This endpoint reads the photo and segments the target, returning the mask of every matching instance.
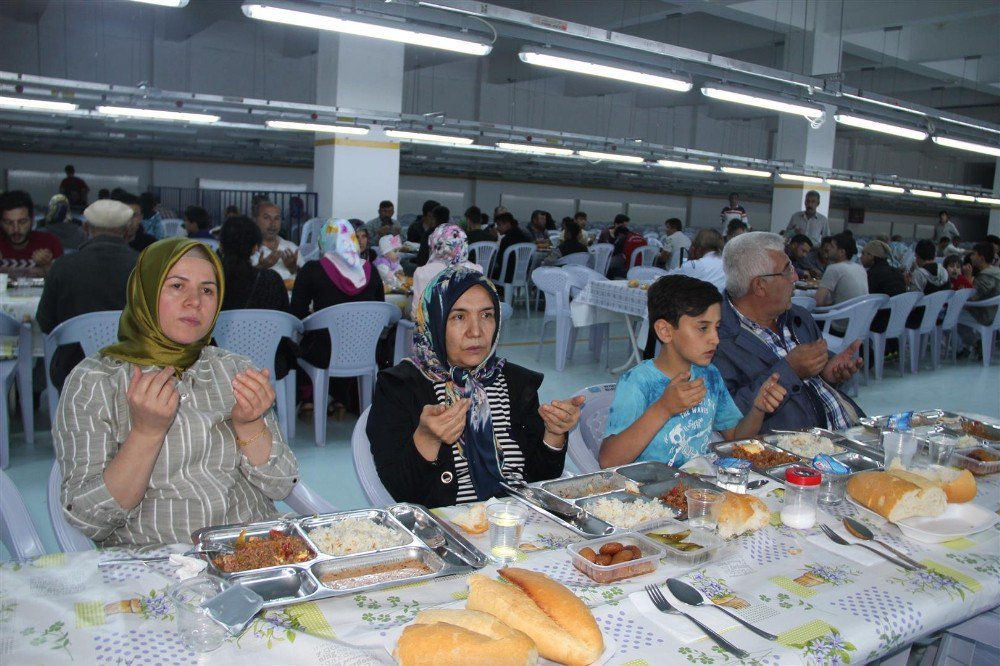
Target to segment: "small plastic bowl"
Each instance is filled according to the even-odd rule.
[[[624,579],[651,573],[657,569],[665,551],[663,547],[636,534],[622,534],[573,544],[567,546],[574,567],[599,584],[606,584]],[[580,554],[581,550],[589,547],[597,554],[604,545],[613,542],[619,543],[625,546],[635,545],[642,553],[642,557],[617,564],[604,566],[591,562]]]
[[[664,551],[664,557],[671,562],[687,566],[694,566],[708,562],[716,558],[728,546],[727,542],[719,537],[714,531],[702,528],[692,527],[684,523],[674,520],[667,520],[659,523],[652,527],[647,527],[642,530],[643,538],[663,547]],[[649,535],[653,533],[675,534],[689,530],[690,535],[684,539],[682,543],[696,544],[703,547],[696,550],[685,550],[668,542],[657,540]]]

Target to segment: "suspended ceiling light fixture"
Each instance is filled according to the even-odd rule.
[[[921,116],[926,116],[926,113],[921,111],[896,104],[876,100],[860,95],[847,93],[843,93],[843,96],[849,98],[854,99],[868,103],[877,105],[899,111]]]
[[[96,111],[100,114],[110,116],[165,121],[175,121],[197,123],[214,123],[219,121],[220,117],[216,115],[152,109],[143,109],[126,107],[108,106],[96,106]]]
[[[939,120],[950,123],[995,134],[1000,134],[1000,130],[983,125],[944,117],[940,117]]]
[[[935,136],[931,139],[936,144],[951,148],[988,155],[996,157],[1000,157],[1000,146],[993,146],[965,141],[943,136]]]
[[[16,97],[0,96],[0,108],[7,108],[25,111],[52,112],[69,112],[77,109],[78,105],[73,103],[31,99],[27,98]]]
[[[297,122],[291,121],[269,120],[265,123],[268,128],[282,130],[305,131],[320,133],[363,135],[369,134],[369,129],[365,127],[346,125],[337,125]]]
[[[864,189],[867,187],[866,183],[858,181],[846,180],[827,178],[826,182],[832,187],[847,189]]]
[[[928,133],[925,131],[903,126],[849,114],[839,113],[834,116],[837,123],[856,128],[879,132],[899,137],[913,140],[922,141],[928,137]]]
[[[880,192],[897,194],[901,194],[905,192],[905,189],[901,187],[887,185],[875,183],[871,183],[868,187],[872,190]]]
[[[773,174],[769,171],[760,170],[738,167],[721,166],[721,171],[727,174],[763,178],[768,178]]]
[[[499,142],[495,144],[498,149],[509,152],[543,155],[560,156],[569,156],[573,154],[573,150],[569,149],[550,146],[504,142]]]
[[[943,193],[928,190],[916,189],[911,188],[909,192],[911,195],[928,198],[943,198]]]
[[[655,74],[634,69],[604,64],[560,53],[527,48],[520,51],[519,58],[526,63],[571,72],[584,74],[628,82],[679,92],[688,92],[694,86],[689,79],[679,76],[668,76],[661,74]]]
[[[817,122],[825,116],[825,110],[817,106],[764,94],[753,91],[723,87],[716,85],[706,85],[701,88],[702,94],[710,98],[785,113],[803,116],[812,122]]]
[[[319,11],[306,11],[304,6],[280,2],[248,3],[242,5],[243,13],[249,18],[296,26],[349,34],[456,52],[470,55],[483,56],[491,53],[492,45],[482,40],[475,39],[470,36],[460,38],[449,36],[441,32],[421,27],[421,29],[396,27],[400,25],[412,25],[407,23],[392,24],[388,22],[354,15],[350,19]]]
[[[976,197],[976,202],[996,206],[1000,206],[1000,199],[987,197],[978,196],[980,197]]]
[[[964,194],[956,193],[946,193],[946,198],[950,200],[960,201],[967,202],[975,202],[976,198],[972,196]]]
[[[141,3],[173,8],[182,8],[187,6],[190,0],[133,0],[131,1]]]
[[[665,159],[657,160],[657,164],[663,167],[683,170],[702,171],[707,172],[715,170],[715,167],[711,165],[692,162],[669,160]]]
[[[385,135],[402,141],[417,142],[423,142],[439,144],[446,144],[460,146],[469,145],[473,143],[473,139],[465,137],[460,137],[437,134],[415,132],[400,130],[386,130]]]
[[[625,163],[640,164],[645,161],[643,157],[639,156],[615,153],[588,151],[587,150],[576,151],[579,156],[589,159],[594,160],[611,161]]]
[[[780,173],[779,175],[782,179],[800,182],[816,184],[823,184],[823,178],[819,177],[800,174],[784,173]]]

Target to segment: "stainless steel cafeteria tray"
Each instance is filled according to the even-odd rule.
[[[959,429],[962,418],[959,414],[939,409],[914,411],[910,428],[917,429],[943,427],[954,427]],[[875,432],[879,432],[886,428],[889,415],[861,417],[858,423]],[[901,410],[901,413],[908,410]]]
[[[302,539],[310,550],[310,558],[304,561],[235,572],[222,572],[209,557],[207,572],[252,589],[264,598],[264,609],[379,589],[438,577],[474,571],[488,564],[488,558],[447,524],[419,505],[402,503],[382,509],[367,509],[323,514],[240,525],[225,525],[202,528],[192,535],[193,543],[208,546],[223,543],[232,545],[244,530],[247,537],[267,537],[272,530]],[[310,531],[348,519],[366,519],[395,531],[399,536],[399,545],[338,556],[324,553],[310,536]]]
[[[817,427],[798,430],[781,430],[759,436],[764,441],[797,455],[797,452],[782,445],[781,436],[799,433],[805,433],[830,439],[835,449],[834,455],[841,454],[847,451],[858,451],[870,455],[877,446],[850,438],[845,434]]]
[[[862,453],[853,451],[849,451],[834,456],[834,458],[846,465],[851,470],[850,475],[863,471],[878,471],[884,468],[882,461],[867,456]],[[785,483],[785,472],[787,468],[801,463],[790,463],[770,468],[765,472],[768,476],[782,483]]]

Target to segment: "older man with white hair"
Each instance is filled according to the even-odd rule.
[[[745,413],[751,408],[756,392],[776,372],[780,377],[779,383],[788,390],[784,403],[773,413],[765,416],[762,431],[819,427],[835,429],[851,427],[863,413],[859,406],[835,387],[854,375],[863,362],[857,356],[861,341],[854,341],[849,348],[836,355],[831,354],[817,324],[806,310],[791,303],[796,274],[779,235],[766,232],[752,232],[738,236],[725,245],[723,256],[726,283],[718,345],[714,361],[738,407]]]

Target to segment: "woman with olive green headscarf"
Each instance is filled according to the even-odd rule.
[[[65,382],[53,428],[54,446],[63,477],[61,500],[67,521],[102,546],[189,542],[193,531],[205,526],[264,520],[277,515],[272,501],[286,497],[297,480],[297,462],[284,440],[271,407],[275,396],[266,371],[255,370],[248,359],[208,345],[223,296],[222,271],[218,258],[201,243],[175,237],[151,244],[140,256],[128,282],[127,303],[119,321],[119,341],[80,363]]]

